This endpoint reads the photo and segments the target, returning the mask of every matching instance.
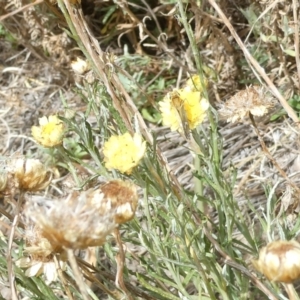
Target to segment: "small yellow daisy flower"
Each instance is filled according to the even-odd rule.
[[[53,147],[61,144],[62,143],[65,127],[64,123],[55,115],[52,115],[47,118],[46,116],[45,116],[39,119],[39,122],[40,126],[32,126],[32,134],[35,140],[40,144],[45,147]]]
[[[205,89],[208,83],[207,79],[205,77],[203,80],[203,84],[202,84],[201,80],[199,75],[192,75],[186,82],[184,89],[190,90],[196,92],[196,91],[201,92],[203,92],[204,88],[202,87],[204,83]]]
[[[130,174],[135,166],[137,166],[144,155],[146,150],[146,142],[143,141],[141,135],[135,133],[133,138],[128,132],[120,136],[114,136],[110,137],[108,141],[104,143],[103,152],[104,156],[105,166],[109,169],[116,169],[123,173]]]
[[[175,91],[169,93],[164,97],[163,101],[159,102],[159,108],[162,114],[163,125],[170,127],[171,131],[175,131],[177,130],[181,132],[182,132],[182,121],[180,115],[180,111],[183,106],[183,101],[179,97],[179,93],[178,95],[177,90],[173,90]]]
[[[193,91],[189,88],[182,88],[184,89],[174,90],[166,95],[163,100],[159,104],[160,110],[162,114],[163,124],[166,126],[170,127],[172,131],[178,130],[179,132],[183,132],[183,123],[186,121],[190,130],[195,129],[198,125],[202,123],[206,115],[206,112],[209,107],[209,103],[207,99],[201,97],[201,92]]]
[[[183,90],[179,90],[179,95],[181,99],[183,99],[184,104],[184,108],[189,126],[191,130],[196,128],[198,125],[202,123],[206,115],[206,112],[209,107],[209,103],[207,99],[203,98],[201,98],[201,93],[196,91],[196,92],[187,91],[186,89],[181,89]]]

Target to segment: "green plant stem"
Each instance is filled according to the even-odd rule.
[[[179,10],[180,16],[180,20],[182,23],[184,27],[189,40],[193,55],[196,63],[196,67],[199,75],[200,77],[201,87],[205,87],[204,75],[201,61],[200,54],[195,41],[194,35],[189,23],[188,24],[186,13],[184,10],[183,4],[182,0],[178,0],[177,2]],[[207,100],[208,98],[207,89],[204,89],[203,91],[205,96]]]
[[[65,152],[63,146],[58,146],[57,149],[59,153],[63,158],[66,163],[67,163],[68,169],[72,175],[74,179],[77,186],[78,187],[82,186],[81,185],[81,182],[78,177],[77,174],[77,172],[73,164],[68,156]]]
[[[231,266],[236,269],[241,271],[244,274],[249,277],[254,284],[263,292],[268,296],[268,299],[275,300],[277,300],[277,298],[262,282],[261,283],[257,277],[244,267],[235,261],[226,253],[212,236],[206,226],[203,226],[203,231],[206,236],[214,246],[218,253],[223,257],[224,261],[227,265]]]
[[[194,34],[188,21],[187,20],[186,13],[184,9],[182,0],[178,0],[178,5],[181,19],[180,20],[184,27],[188,37],[192,51],[196,64],[197,71],[200,77],[201,86],[203,87],[203,94],[206,99],[209,99],[208,94],[205,83],[204,76],[203,68],[200,54],[194,36]],[[212,138],[211,140],[212,142],[213,158],[218,166],[220,162],[218,150],[218,139],[219,137],[217,133],[217,123],[213,116],[213,110],[212,106],[208,112],[208,117],[211,127]]]

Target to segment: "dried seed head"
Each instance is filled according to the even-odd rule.
[[[265,115],[268,111],[268,109],[274,106],[274,101],[265,94],[262,88],[260,88],[257,86],[253,86],[245,88],[247,89],[238,92],[232,97],[223,105],[219,111],[221,116],[227,119],[227,122],[231,122],[233,123],[238,122],[242,122],[245,117],[250,113],[255,116],[261,116]]]
[[[16,260],[16,265],[22,268],[26,269],[25,275],[29,277],[38,276],[41,274],[44,274],[47,282],[50,283],[57,279],[57,272],[55,263],[53,259],[53,255],[56,254],[59,263],[61,268],[64,269],[67,256],[65,252],[61,249],[56,250],[52,246],[48,240],[42,236],[40,230],[39,230],[31,225],[27,224],[28,225],[25,231],[25,239],[26,245],[24,248],[24,253],[27,256],[21,257],[17,262]]]
[[[33,221],[40,230],[42,235],[50,242],[53,248],[84,249],[88,247],[102,245],[105,241],[107,235],[111,233],[116,226],[114,219],[114,211],[111,210],[111,202],[106,200],[103,193],[100,190],[96,191],[89,190],[80,192],[76,191],[70,194],[67,198],[56,200],[39,199],[36,201],[28,201],[25,211],[26,216]]]
[[[100,188],[105,198],[112,203],[111,204],[112,210],[115,210],[114,215],[115,221],[118,225],[126,222],[130,220],[134,217],[138,202],[138,197],[137,190],[135,185],[129,182],[125,182],[120,180],[114,180],[107,183]]]
[[[44,165],[40,161],[36,159],[26,159],[20,158],[18,159],[13,159],[8,165],[7,169],[8,173],[12,175],[15,187],[23,190],[30,191],[36,191],[45,189],[50,183],[52,178],[52,173],[46,169]]]
[[[300,244],[295,241],[276,241],[268,244],[266,247],[262,248],[259,254],[259,259],[252,262],[257,270],[265,275],[269,280],[279,282],[290,283],[299,278],[300,276]]]
[[[40,229],[36,226],[34,226],[30,220],[25,220],[25,224],[26,226],[24,236],[25,241],[26,245],[24,248],[25,252],[30,255],[32,259],[39,260],[43,261],[41,260],[47,261],[50,255],[51,255],[64,252],[61,247],[56,249],[52,246],[50,242],[44,237],[43,238],[42,233]]]
[[[25,210],[25,214],[28,220],[32,221],[40,231],[42,236],[49,241],[53,249],[62,249],[66,248],[71,249],[84,249],[89,247],[102,245],[105,241],[107,236],[120,224],[130,220],[133,218],[137,207],[138,199],[136,188],[133,184],[119,180],[114,180],[107,183],[97,190],[77,191],[74,192],[64,199],[56,200],[48,200],[40,197],[32,198],[27,203]]]

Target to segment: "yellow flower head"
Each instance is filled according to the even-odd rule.
[[[163,100],[159,104],[162,115],[163,123],[166,126],[170,127],[172,131],[178,130],[179,132],[183,132],[183,123],[187,122],[189,129],[195,129],[198,125],[202,123],[206,115],[206,112],[209,107],[209,103],[207,99],[201,97],[201,92],[197,91],[193,91],[189,88],[182,88],[184,89],[175,90],[167,94]]]
[[[104,143],[103,151],[105,164],[108,169],[117,169],[122,173],[131,174],[133,168],[137,165],[144,155],[146,150],[146,143],[142,141],[142,138],[139,134],[135,133],[133,138],[128,132],[120,136],[114,136],[110,137],[108,141]]]
[[[45,147],[53,147],[58,145],[62,143],[65,127],[64,123],[55,115],[52,115],[47,118],[46,116],[45,116],[39,119],[39,122],[40,126],[32,126],[32,134],[35,140],[40,144]]]
[[[206,78],[203,79],[203,83],[202,83],[199,75],[192,75],[186,82],[184,89],[190,90],[195,92],[197,91],[202,93],[204,89],[203,86],[204,83],[205,89],[208,83]]]

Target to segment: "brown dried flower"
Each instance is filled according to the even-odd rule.
[[[260,250],[259,256],[259,260],[253,260],[253,264],[257,270],[265,275],[269,280],[278,282],[291,283],[300,277],[300,244],[295,241],[276,241],[270,243],[265,247]]]
[[[227,119],[227,122],[231,122],[233,123],[241,121],[250,113],[255,116],[261,116],[265,115],[268,111],[268,109],[274,106],[273,100],[267,97],[264,93],[263,89],[257,86],[252,86],[245,88],[247,89],[238,92],[232,97],[224,104],[222,106],[219,112],[221,116]]]
[[[31,277],[38,276],[42,274],[45,276],[47,284],[57,279],[57,268],[54,260],[52,255],[57,254],[58,263],[63,270],[67,264],[65,262],[67,257],[65,252],[61,249],[54,249],[47,239],[42,236],[40,231],[36,227],[28,226],[25,231],[25,237],[26,245],[24,249],[25,256],[16,261],[16,265],[22,268],[26,268],[25,275]]]
[[[24,190],[29,191],[36,191],[45,189],[50,183],[52,178],[52,173],[48,170],[45,167],[39,160],[35,159],[31,159],[17,158],[19,159],[14,159],[9,162],[7,168],[7,172],[12,178],[14,183],[14,187]]]
[[[137,205],[137,194],[135,188],[132,184],[117,180],[108,183],[98,190],[76,191],[72,193],[64,199],[56,200],[49,200],[41,198],[37,198],[28,202],[25,212],[26,216],[33,221],[40,230],[42,235],[50,242],[53,248],[84,249],[88,247],[99,246],[105,242],[106,236],[112,232],[118,225],[127,221],[133,218]]]
[[[103,192],[105,198],[109,199],[111,201],[112,209],[115,209],[115,221],[118,225],[126,222],[130,220],[134,217],[138,202],[138,196],[136,188],[134,184],[120,180],[112,180],[101,187],[101,191]]]

